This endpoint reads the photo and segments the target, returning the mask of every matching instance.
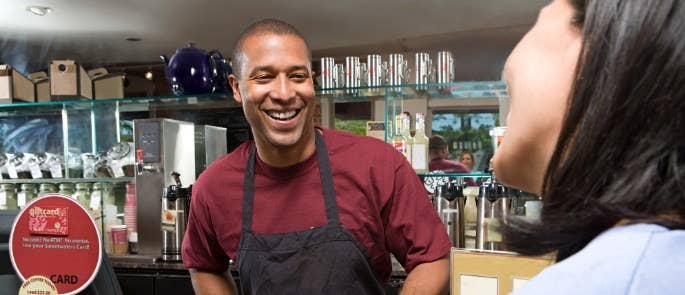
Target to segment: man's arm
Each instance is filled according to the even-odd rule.
[[[190,268],[189,270],[193,287],[196,294],[201,295],[207,294],[226,295],[235,295],[239,294],[236,288],[235,283],[228,269],[224,274],[202,271]]]
[[[409,273],[401,291],[401,295],[427,295],[448,294],[449,274],[449,257],[445,257],[435,261],[418,265]]]

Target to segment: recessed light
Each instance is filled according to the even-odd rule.
[[[29,6],[25,9],[35,15],[42,16],[44,16],[53,11],[52,8],[44,6]]]
[[[128,37],[130,38],[126,38],[125,40],[131,42],[138,42],[142,40],[141,38],[135,37]]]

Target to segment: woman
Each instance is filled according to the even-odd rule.
[[[468,168],[469,171],[473,171],[474,164],[473,155],[471,152],[467,151],[463,151],[460,157],[460,163],[461,163]]]
[[[682,294],[682,278],[685,272],[685,114],[685,0],[555,0],[541,11],[537,23],[513,51],[506,64],[504,74],[510,89],[511,100],[507,134],[493,161],[498,178],[509,185],[542,195],[544,204],[540,221],[532,224],[513,219],[504,231],[505,241],[510,249],[524,254],[537,255],[557,251],[558,262],[527,283],[517,294]]]

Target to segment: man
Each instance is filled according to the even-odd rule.
[[[432,135],[429,140],[429,156],[431,160],[429,164],[429,171],[434,171],[439,170],[444,172],[453,173],[469,173],[469,169],[462,164],[454,161],[446,160],[449,152],[447,143],[443,137],[439,135]]]
[[[194,186],[191,210],[182,252],[185,266],[190,269],[194,290],[199,294],[235,294],[235,284],[227,271],[229,259],[236,260],[242,294],[382,294],[391,273],[390,253],[394,254],[409,272],[403,294],[438,294],[446,292],[448,279],[448,254],[451,245],[436,213],[432,208],[422,185],[405,159],[389,145],[377,140],[312,126],[316,98],[313,86],[310,52],[306,42],[293,26],[278,20],[263,20],[247,28],[242,34],[234,50],[233,60],[234,72],[229,78],[237,102],[241,103],[255,139],[213,163],[200,177]]]

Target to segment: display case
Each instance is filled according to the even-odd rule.
[[[13,209],[46,192],[59,192],[72,195],[87,208],[91,209],[94,217],[105,233],[110,225],[126,222],[127,199],[135,194],[135,153],[132,121],[136,119],[167,118],[201,124],[227,127],[228,151],[251,136],[241,108],[231,96],[222,94],[91,100],[77,100],[10,104],[0,105],[0,165],[2,172],[0,183],[0,209]],[[387,141],[392,135],[395,115],[405,112],[429,114],[433,109],[464,106],[471,108],[499,108],[501,98],[507,95],[506,88],[501,81],[486,82],[463,82],[436,84],[320,89],[316,91],[320,98],[315,120],[324,127],[335,128],[335,108],[351,103],[365,102],[370,108],[368,121],[383,121],[386,127],[383,136]],[[428,186],[439,181],[469,178],[478,181],[486,180],[491,176],[486,173],[468,174],[419,174]],[[430,127],[430,117],[425,124]],[[184,186],[193,182],[185,181]]]

